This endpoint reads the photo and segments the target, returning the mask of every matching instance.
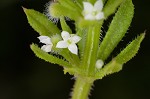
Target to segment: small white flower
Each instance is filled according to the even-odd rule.
[[[103,4],[102,0],[97,0],[94,5],[94,7],[91,3],[87,2],[83,2],[84,9],[82,14],[83,14],[85,20],[99,20],[104,18],[104,13],[102,12]]]
[[[76,43],[80,41],[81,39],[82,38],[74,34],[70,34],[66,31],[63,31],[62,30],[61,35],[63,39],[63,40],[58,42],[56,46],[58,48],[68,48],[70,52],[77,55],[78,53],[78,49]]]
[[[39,42],[46,44],[42,46],[41,49],[46,52],[50,52],[52,48],[53,45],[51,41],[51,40],[52,39],[47,36],[40,36],[37,38],[41,41]]]
[[[96,67],[97,69],[101,69],[104,64],[103,60],[99,59],[96,61]]]

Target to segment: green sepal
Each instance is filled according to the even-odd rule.
[[[61,59],[57,57],[47,53],[48,52],[45,52],[38,47],[37,45],[33,44],[31,45],[30,46],[32,50],[35,54],[36,56],[48,62],[55,64],[57,64],[64,67],[71,67],[71,64],[70,64],[66,61],[63,59]]]
[[[49,9],[49,10],[51,14],[51,16],[58,18],[60,18],[61,16],[70,17],[68,18],[75,20],[79,20],[77,19],[81,16],[80,13],[76,12],[75,14],[74,10],[68,8],[58,3],[53,3],[53,5],[52,3]]]
[[[145,36],[145,33],[144,33],[139,36],[134,40],[123,50],[115,57],[117,58],[115,58],[118,63],[123,64],[125,63],[134,57],[138,51],[140,47],[140,45]]]
[[[66,31],[70,33],[71,34],[72,34],[72,30],[70,28],[67,24],[64,18],[65,17],[60,17],[60,21],[61,25],[63,31]]]
[[[114,17],[106,34],[106,35],[103,40],[100,46],[98,57],[98,58],[103,60],[103,62],[106,58],[107,60],[107,58],[117,45],[123,37],[125,34],[132,20],[134,11],[134,8],[131,0],[124,0],[126,1],[122,3]]]
[[[103,12],[104,10],[105,18],[106,18],[112,14],[115,13],[115,12],[117,8],[123,1],[124,0],[108,0],[105,6],[104,7]],[[105,1],[107,0],[102,0]]]
[[[41,35],[50,36],[55,34],[60,33],[60,31],[55,24],[50,21],[45,15],[39,12],[32,9],[29,9],[23,8],[28,20],[28,21],[32,28],[36,31]]]

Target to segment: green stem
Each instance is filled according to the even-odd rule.
[[[94,73],[95,71],[95,65],[97,57],[98,48],[100,40],[99,41],[100,33],[100,28],[99,24],[94,25],[93,27],[89,27],[88,34],[87,32],[87,37],[85,49],[86,49],[84,52],[83,60],[82,65],[85,70],[87,74],[88,75],[92,75],[96,73]],[[96,26],[97,25],[99,26]]]
[[[88,99],[88,96],[90,92],[91,87],[93,83],[93,81],[90,81],[90,82],[87,80],[81,78],[77,78],[75,83],[73,91],[73,95],[71,99]]]

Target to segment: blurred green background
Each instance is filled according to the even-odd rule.
[[[63,75],[63,68],[56,65],[50,64],[36,57],[31,50],[29,46],[32,42],[37,43],[39,42],[37,38],[38,34],[30,27],[28,23],[25,15],[22,9],[22,5],[27,8],[32,8],[43,13],[45,9],[45,4],[50,0],[0,0],[0,99],[69,99],[71,91],[73,86],[74,80],[69,74]],[[123,40],[118,46],[122,48],[116,49],[111,57],[113,57],[132,40],[136,37],[136,35],[143,32],[147,30],[146,37],[142,43],[141,47],[139,52],[134,59],[125,64],[123,70],[120,72],[106,77],[101,80],[96,81],[91,92],[92,96],[90,96],[90,99],[150,99],[150,30],[149,32],[150,26],[150,0],[133,0],[135,7],[135,15],[132,23],[128,32]],[[105,28],[110,24],[107,24]]]

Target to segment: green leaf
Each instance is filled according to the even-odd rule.
[[[118,72],[121,70],[122,70],[123,64],[125,63],[134,57],[138,51],[140,47],[140,45],[145,36],[145,33],[143,33],[134,40],[122,51],[121,52],[121,53],[117,55],[113,60],[112,58],[112,61],[105,65],[104,68],[102,68],[98,73],[97,71],[96,77],[99,79],[101,79],[105,76],[113,73]]]
[[[138,51],[140,47],[140,45],[145,36],[145,33],[144,33],[139,36],[134,40],[122,51],[121,52],[121,53],[117,55],[115,59],[118,63],[123,64],[125,63],[134,57]]]
[[[123,1],[124,0],[108,0],[103,10],[105,15],[105,19],[106,18],[112,14],[115,13],[115,12],[117,8]],[[105,1],[106,3],[106,0],[102,0]],[[131,1],[132,0],[130,0],[130,1]]]
[[[50,12],[53,17],[61,18],[59,17],[64,16],[70,17],[68,18],[75,20],[79,20],[77,19],[81,16],[80,13],[76,12],[75,11],[64,6],[58,3],[55,3],[51,4],[51,5],[49,9]]]
[[[81,37],[82,38],[78,44],[79,51],[79,55],[81,61],[83,58],[84,53],[85,49],[86,39],[87,31],[84,29],[78,29],[77,31],[77,35]]]
[[[70,33],[71,35],[72,31],[68,25],[67,24],[63,16],[62,18],[61,16],[60,20],[61,26],[63,31],[66,31]]]
[[[70,0],[59,0],[58,2],[65,7],[75,11],[77,14],[77,12],[81,12],[81,9],[80,8],[74,1]]]
[[[131,0],[125,0],[121,5],[118,10],[110,25],[105,37],[104,38],[100,46],[99,51],[98,58],[103,60],[103,62],[106,58],[107,60],[107,58],[117,45],[123,37],[125,34],[127,30],[128,29],[133,17],[134,9],[133,5]]]
[[[49,36],[53,35],[57,33],[60,33],[60,31],[57,27],[56,25],[55,25],[49,20],[48,19],[45,15],[39,12],[32,9],[29,9],[23,8],[25,13],[27,16],[28,21],[29,23],[35,31],[37,31],[40,35],[44,35]]]
[[[36,56],[46,61],[51,63],[60,65],[64,67],[71,67],[71,64],[70,64],[66,61],[62,59],[60,59],[55,56],[49,54],[45,52],[39,48],[37,48],[39,47],[33,44],[30,46],[32,50],[35,54]]]
[[[82,2],[84,1],[81,0],[77,0],[75,1],[80,8],[83,8]]]

